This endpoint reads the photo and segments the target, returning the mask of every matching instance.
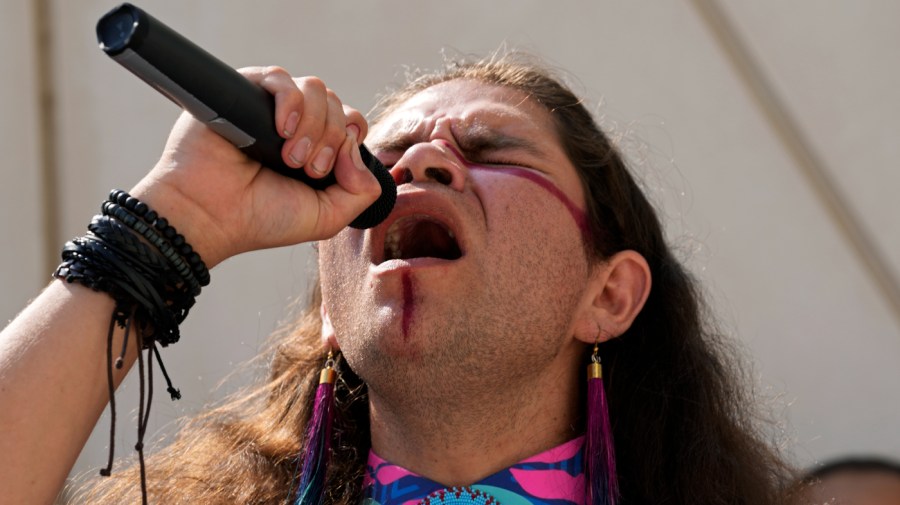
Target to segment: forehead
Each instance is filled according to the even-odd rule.
[[[417,93],[388,112],[373,128],[372,134],[377,137],[386,133],[425,133],[435,129],[439,121],[450,121],[455,131],[483,128],[502,131],[520,136],[555,139],[555,129],[550,115],[543,106],[536,103],[524,92],[511,88],[489,84],[467,79],[458,79],[437,84]]]

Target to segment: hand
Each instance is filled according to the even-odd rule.
[[[367,122],[358,111],[342,104],[336,95],[316,77],[292,79],[286,71],[277,67],[253,67],[240,70],[242,74],[274,95],[276,104],[275,127],[286,140],[282,153],[285,163],[315,178],[324,177],[333,169],[338,183],[317,191],[300,182],[265,169],[188,114],[182,114],[172,130],[162,157],[154,168],[131,192],[169,220],[187,239],[210,267],[233,255],[247,251],[294,244],[333,236],[376,200],[380,193],[380,186],[362,162],[357,147],[367,135]]]

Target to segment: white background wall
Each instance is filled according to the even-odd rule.
[[[900,4],[888,0],[709,2],[524,1],[516,0],[436,2],[325,2],[281,1],[237,2],[160,0],[138,4],[232,65],[279,64],[295,74],[319,74],[348,103],[366,111],[386,85],[399,82],[405,66],[439,67],[442,52],[484,54],[504,44],[532,51],[571,75],[574,89],[593,103],[604,127],[618,139],[653,199],[661,205],[671,239],[705,285],[723,327],[741,341],[754,363],[759,389],[780,425],[786,450],[799,466],[852,452],[900,457],[900,365],[900,305],[886,296],[900,274],[900,228],[897,223],[900,145],[900,68],[898,62]],[[63,241],[80,234],[111,187],[130,188],[154,163],[178,110],[97,50],[93,25],[114,1],[4,0],[0,5],[0,152],[3,159],[0,182],[0,319],[9,319],[47,282]],[[183,328],[182,342],[164,351],[164,360],[185,398],[176,404],[157,396],[150,431],[169,432],[168,424],[221,396],[220,380],[255,353],[292,298],[305,295],[312,254],[308,245],[233,258],[213,271],[213,280]],[[747,86],[752,81],[727,51],[729,36],[741,39],[811,150],[815,167],[826,173],[869,246],[844,232],[822,192],[804,171],[808,167]],[[94,472],[104,464],[107,423],[104,419],[78,463],[75,473]],[[134,414],[120,417],[118,454],[132,458]],[[861,248],[881,257],[887,270],[874,274],[858,254]],[[729,26],[722,39],[708,13],[718,4]],[[118,394],[125,413],[137,388],[131,381]],[[50,102],[42,102],[41,90],[48,89]]]

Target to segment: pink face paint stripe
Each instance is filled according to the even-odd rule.
[[[525,168],[512,165],[492,165],[488,166],[473,164],[466,159],[448,142],[439,139],[439,143],[453,153],[459,162],[471,170],[487,170],[515,176],[528,180],[538,185],[547,191],[563,204],[571,215],[586,241],[590,236],[590,230],[586,213],[580,208],[564,193],[557,186],[547,179],[536,173]]]
[[[408,338],[410,328],[414,310],[413,291],[411,276],[407,271],[402,274],[402,282],[403,298],[404,302],[402,318],[402,334],[404,339]]]

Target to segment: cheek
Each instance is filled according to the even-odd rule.
[[[365,242],[365,238],[362,231],[346,227],[332,238],[318,242],[319,260],[320,264],[350,261],[360,256],[360,252]]]
[[[356,271],[361,255],[355,253],[355,242],[347,232],[342,232],[331,239],[319,242],[318,263],[320,280],[323,290],[330,290],[335,287],[344,285],[347,281],[348,274],[360,274]]]
[[[484,267],[479,272],[479,280],[487,287],[490,304],[505,321],[515,320],[515,327],[524,332],[539,329],[538,333],[556,335],[570,327],[572,308],[583,290],[583,284],[588,276],[588,267],[581,236],[570,213],[542,188],[526,181],[511,183],[505,174],[491,174],[492,184],[486,182],[482,187],[485,193],[485,212],[488,217],[488,241],[480,260]]]
[[[564,208],[571,222],[576,226],[582,241],[590,242],[590,231],[586,214],[580,207],[552,182],[533,171],[522,168],[509,166],[495,167],[483,167],[471,164],[470,169],[490,183],[487,184],[492,190],[503,185],[505,179],[513,178],[524,182],[513,186],[522,187],[523,191],[517,195],[520,204],[524,202],[535,202],[534,207],[544,207],[538,203],[544,200],[555,201]],[[536,198],[529,198],[533,194]]]

